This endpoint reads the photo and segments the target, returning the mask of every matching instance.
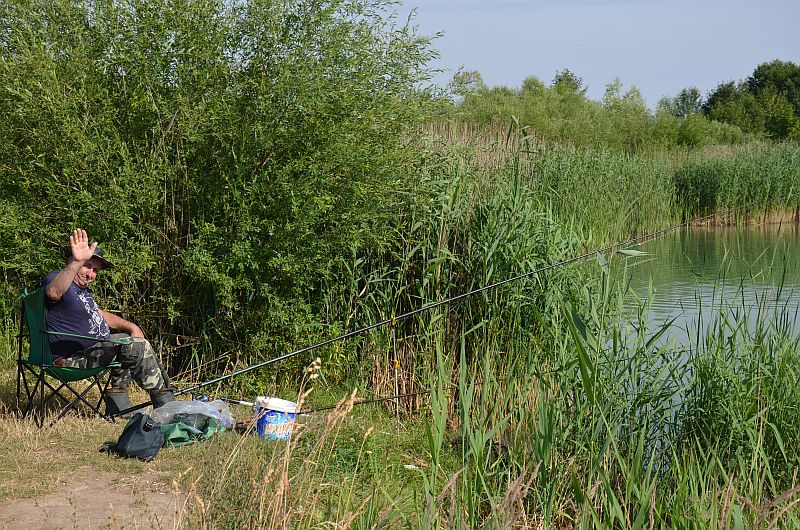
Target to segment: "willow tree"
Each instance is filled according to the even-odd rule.
[[[429,41],[392,13],[393,3],[380,0],[8,0],[0,6],[0,210],[0,256],[8,283],[33,282],[59,262],[56,250],[73,226],[82,226],[103,243],[118,265],[111,280],[99,285],[100,294],[175,346],[200,343],[214,347],[218,354],[265,352],[307,335],[310,323],[317,321],[325,283],[331,280],[336,260],[356,248],[381,247],[386,236],[381,228],[396,212],[396,196],[413,178],[415,120],[426,99],[419,87],[428,77]]]

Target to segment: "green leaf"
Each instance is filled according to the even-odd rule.
[[[607,260],[603,254],[602,253],[598,253],[596,258],[599,265],[601,269],[605,274],[609,274],[609,264]]]
[[[643,251],[636,250],[630,249],[623,249],[618,251],[620,253],[627,256],[634,257],[648,255],[648,253]]]
[[[593,378],[594,368],[586,348],[586,325],[570,303],[570,309],[567,320],[571,334],[573,338],[577,353],[579,369],[585,392],[591,404],[596,404],[596,397]]]

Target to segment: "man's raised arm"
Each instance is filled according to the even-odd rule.
[[[67,264],[46,286],[45,291],[48,298],[52,300],[60,300],[63,295],[73,282],[76,276],[85,262],[93,256],[98,243],[96,242],[90,245],[88,236],[85,230],[77,228],[70,237],[70,246],[72,255],[69,259]]]

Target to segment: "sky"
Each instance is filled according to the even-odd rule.
[[[460,68],[479,71],[486,85],[518,88],[526,77],[535,76],[549,85],[556,73],[566,68],[582,78],[590,99],[602,100],[606,85],[618,78],[625,92],[634,86],[642,93],[648,106],[653,109],[662,96],[674,96],[683,88],[694,86],[705,96],[721,82],[744,80],[761,63],[778,59],[800,64],[800,0],[403,0],[398,14],[403,18],[414,8],[416,13],[412,21],[422,35],[444,34],[432,43],[442,56],[430,66],[447,70],[433,78],[437,84],[445,85]]]

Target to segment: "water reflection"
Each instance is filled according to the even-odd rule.
[[[647,328],[650,333],[674,318],[674,323],[666,336],[669,341],[681,346],[696,344],[711,322],[726,314],[747,325],[753,325],[759,318],[797,328],[800,297],[800,232],[795,224],[751,226],[749,227],[699,227],[673,233],[640,246],[648,256],[624,259],[631,292],[626,299],[626,315],[633,326],[638,327],[638,306],[652,288],[652,303],[644,314]],[[615,271],[621,277],[620,260],[616,260]]]

